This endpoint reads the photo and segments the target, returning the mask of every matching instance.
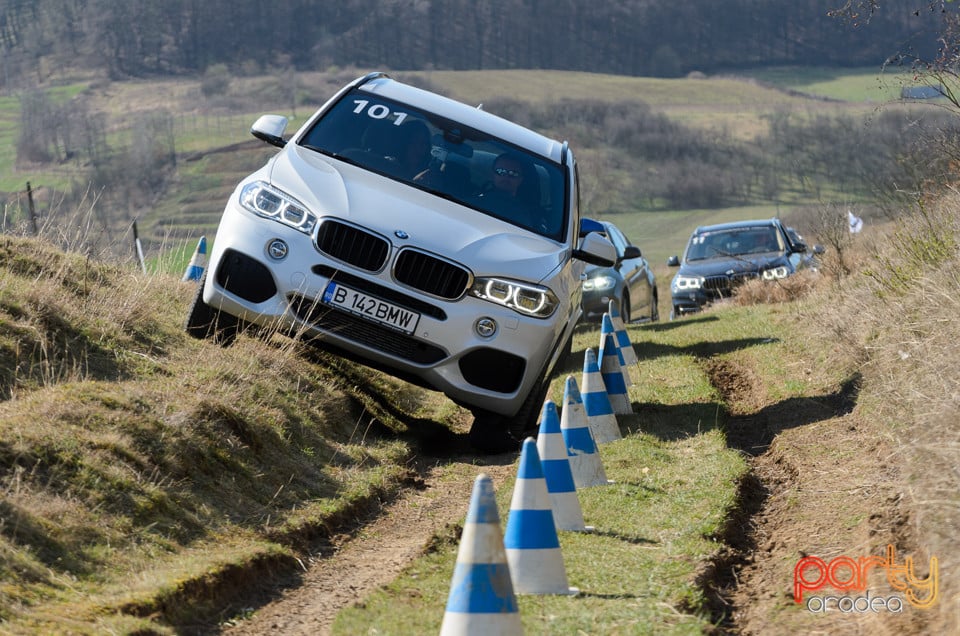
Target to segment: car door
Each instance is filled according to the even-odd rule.
[[[609,225],[608,233],[617,250],[620,261],[618,269],[623,277],[631,299],[632,314],[635,316],[643,314],[640,310],[649,310],[651,299],[651,295],[646,268],[647,264],[638,247],[632,245],[620,229],[613,225]],[[634,252],[638,255],[632,258],[630,252]]]

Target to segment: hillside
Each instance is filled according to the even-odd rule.
[[[325,614],[335,633],[355,633],[379,626],[432,625],[440,620],[459,531],[439,520],[464,514],[464,490],[480,469],[496,474],[501,507],[508,503],[514,456],[495,457],[487,464],[461,456],[465,415],[445,400],[277,336],[241,339],[229,350],[191,340],[179,329],[192,286],[173,277],[104,264],[41,240],[0,237],[0,579],[0,629],[14,633],[215,633],[230,624],[257,634],[255,608],[311,580],[311,562],[336,564],[339,552],[329,550],[388,501],[407,502],[417,490],[444,502],[444,514],[430,512],[434,526],[411,522],[404,531],[421,542],[396,565],[401,576],[393,583],[334,577],[349,589]],[[603,450],[609,476],[621,486],[581,494],[585,513],[602,532],[592,536],[562,535],[571,579],[591,593],[571,604],[564,598],[520,598],[528,630],[653,625],[655,632],[699,633],[712,624],[732,633],[764,633],[774,625],[787,632],[948,633],[955,630],[957,493],[957,404],[956,367],[959,199],[950,194],[885,229],[873,227],[845,246],[856,273],[823,284],[799,302],[722,307],[688,320],[629,328],[640,361],[629,393],[635,414],[619,419],[625,438]],[[791,571],[800,555],[878,555],[889,545],[915,560],[918,578],[928,574],[931,556],[939,559],[938,599],[929,610],[909,607],[899,616],[816,615],[791,600]],[[596,342],[596,331],[583,329],[574,344],[577,356]],[[884,580],[870,581],[873,595],[895,593]],[[562,378],[557,377],[551,395],[559,400]],[[363,604],[336,615],[335,611],[363,598]],[[304,620],[315,610],[300,602]]]
[[[580,161],[584,207],[593,215],[641,212],[653,219],[667,215],[763,207],[804,220],[824,201],[869,202],[879,193],[890,195],[881,183],[911,183],[920,179],[910,167],[923,163],[928,175],[950,170],[931,161],[924,149],[939,135],[948,134],[957,126],[943,110],[897,101],[900,87],[917,83],[914,76],[870,70],[821,69],[818,73],[797,69],[782,70],[777,81],[793,77],[793,84],[761,83],[746,75],[664,79],[549,71],[403,72],[395,76],[517,120],[572,144]],[[238,181],[272,155],[271,148],[250,138],[249,125],[265,111],[290,116],[290,133],[341,86],[365,72],[357,68],[284,76],[224,74],[211,94],[206,76],[110,82],[88,77],[44,86],[34,93],[0,98],[0,205],[4,207],[3,228],[30,227],[26,184],[30,182],[39,224],[57,224],[78,210],[88,210],[106,246],[122,244],[135,218],[149,252],[192,246],[200,234],[212,234],[224,201]],[[813,78],[834,78],[815,94],[783,89],[790,86],[808,87]],[[284,90],[286,82],[297,92],[291,99]],[[831,98],[842,86],[846,100]]]

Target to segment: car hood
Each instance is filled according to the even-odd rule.
[[[560,266],[567,250],[566,246],[464,206],[346,163],[334,160],[315,152],[291,144],[275,157],[269,169],[270,183],[296,198],[320,216],[335,216],[378,233],[397,247],[411,246],[457,261],[480,276],[494,274],[540,283]]]
[[[753,254],[746,256],[723,258],[714,258],[690,262],[684,262],[677,274],[688,276],[701,276],[705,277],[723,275],[731,275],[749,273],[757,273],[764,270],[788,264],[787,260],[782,254],[774,252],[767,254]]]

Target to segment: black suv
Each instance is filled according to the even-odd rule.
[[[751,220],[698,227],[690,237],[682,261],[676,256],[671,256],[666,264],[680,267],[671,284],[672,307],[671,318],[699,311],[706,305],[717,300],[730,297],[738,284],[756,278],[772,281],[785,278],[806,266],[811,261],[790,256],[807,253],[808,249],[805,243],[793,239],[778,218],[764,220]]]

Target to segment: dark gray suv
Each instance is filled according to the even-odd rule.
[[[792,238],[778,218],[762,220],[750,220],[699,227],[692,233],[681,261],[676,255],[667,260],[668,265],[680,268],[671,283],[672,308],[671,319],[699,311],[711,302],[730,297],[738,284],[756,278],[772,281],[785,278],[805,267],[810,260],[790,257],[809,252],[806,244]]]

